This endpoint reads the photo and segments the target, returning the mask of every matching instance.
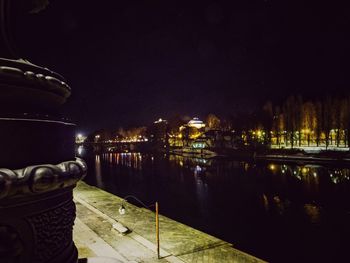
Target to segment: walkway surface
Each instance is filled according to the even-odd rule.
[[[259,263],[263,261],[238,250],[231,244],[185,225],[160,215],[159,219],[160,225],[160,233],[161,259],[157,258],[156,250],[155,229],[155,216],[153,212],[149,210],[135,206],[129,203],[123,203],[127,211],[123,216],[119,214],[118,209],[123,199],[95,187],[90,186],[83,182],[79,182],[74,191],[74,197],[77,209],[77,216],[74,228],[74,240],[79,252],[79,258],[94,257],[101,257],[114,258],[122,262],[171,262],[176,263],[209,262]],[[125,227],[131,231],[125,234],[120,234],[126,230]]]

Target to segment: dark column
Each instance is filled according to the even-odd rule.
[[[66,100],[70,96],[71,90],[63,77],[45,68],[34,65],[25,60],[18,58],[11,43],[8,24],[12,14],[20,15],[21,11],[28,11],[29,7],[22,4],[36,1],[19,1],[17,6],[15,0],[0,0],[0,55],[4,58],[0,58],[0,262],[36,263],[45,262],[55,263],[61,262],[70,263],[77,262],[77,251],[72,239],[72,232],[75,216],[75,205],[72,198],[72,191],[77,181],[81,179],[86,173],[86,166],[83,161],[75,157],[74,147],[75,125],[60,116],[60,109]]]

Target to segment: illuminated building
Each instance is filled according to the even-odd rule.
[[[204,128],[206,126],[204,122],[195,117],[196,118],[194,118],[187,123],[188,127],[191,127],[199,129]]]

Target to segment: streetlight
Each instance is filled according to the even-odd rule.
[[[148,206],[144,204],[141,200],[136,197],[132,195],[127,195],[129,196],[124,197],[122,202],[118,210],[120,215],[124,215],[126,213],[126,209],[124,205],[124,202],[127,202],[127,198],[131,198],[135,200],[140,203],[143,207],[153,212],[150,208],[151,207],[155,206],[156,225],[156,234],[157,252],[157,256],[159,260],[160,258],[160,249],[159,230],[159,209],[158,202],[155,202],[155,204],[148,205]]]
[[[95,143],[99,142],[99,141],[101,137],[98,133],[97,135],[95,135],[94,139],[95,137],[94,141]]]

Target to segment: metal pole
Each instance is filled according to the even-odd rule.
[[[156,207],[156,233],[157,249],[157,256],[159,260],[160,258],[160,249],[159,234],[159,213],[158,202],[155,203]]]

